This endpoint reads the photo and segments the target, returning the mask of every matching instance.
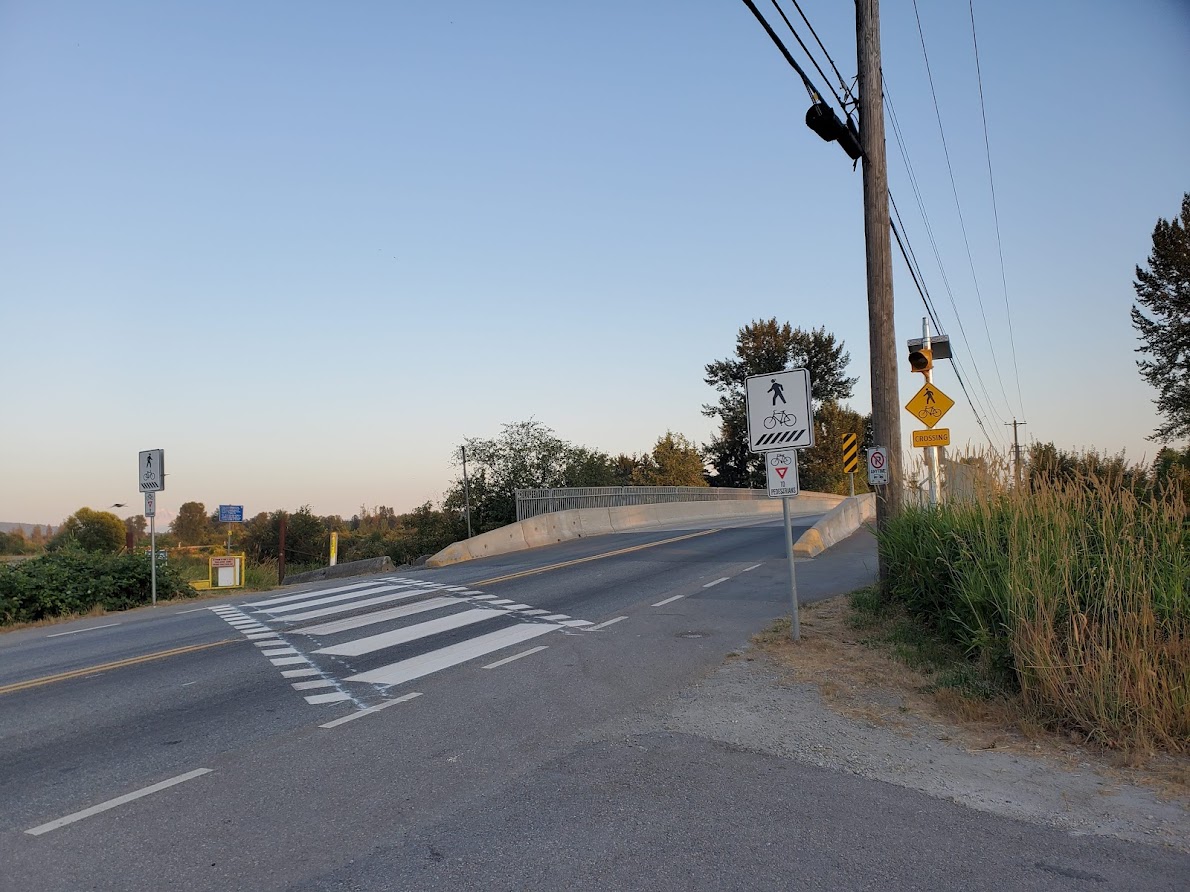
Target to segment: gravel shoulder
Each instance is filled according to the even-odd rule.
[[[844,596],[813,605],[802,613],[802,642],[776,642],[760,636],[749,650],[734,656],[692,688],[659,705],[635,730],[675,731],[894,784],[975,809],[1086,835],[1165,845],[1190,854],[1190,758],[1164,756],[1130,760],[1032,728],[990,708],[985,711],[923,692],[927,679],[879,651],[858,643],[847,622],[848,601]]]

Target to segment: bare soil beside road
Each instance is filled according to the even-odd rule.
[[[802,608],[801,642],[788,642],[787,630],[761,633],[748,650],[729,659],[713,674],[654,714],[661,729],[689,733],[910,788],[976,809],[1070,831],[1166,845],[1190,854],[1190,758],[1166,755],[1121,754],[1069,739],[1023,720],[1011,702],[970,700],[949,689],[931,690],[931,677],[905,665],[883,650],[864,645],[850,620],[851,608],[845,595]]]

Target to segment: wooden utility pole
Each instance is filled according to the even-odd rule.
[[[877,525],[880,529],[889,518],[900,512],[903,502],[903,471],[896,341],[895,335],[887,169],[886,164],[879,17],[879,0],[856,0],[859,110],[861,143],[863,150],[863,187],[868,299],[873,430],[876,445],[887,446],[888,485],[877,488]],[[883,559],[880,568],[881,579],[887,577]]]

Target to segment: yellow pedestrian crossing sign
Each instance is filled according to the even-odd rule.
[[[933,428],[954,405],[954,401],[946,395],[931,383],[927,383],[918,392],[905,406],[910,413],[928,428]]]

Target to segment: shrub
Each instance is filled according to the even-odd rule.
[[[73,549],[65,549],[15,565],[0,567],[0,624],[35,621],[47,618],[84,614],[98,607],[107,610],[120,610],[151,603],[151,566],[147,555],[139,554],[112,555]],[[171,599],[195,594],[179,570],[166,563],[159,563],[157,570],[157,593],[159,599]]]

